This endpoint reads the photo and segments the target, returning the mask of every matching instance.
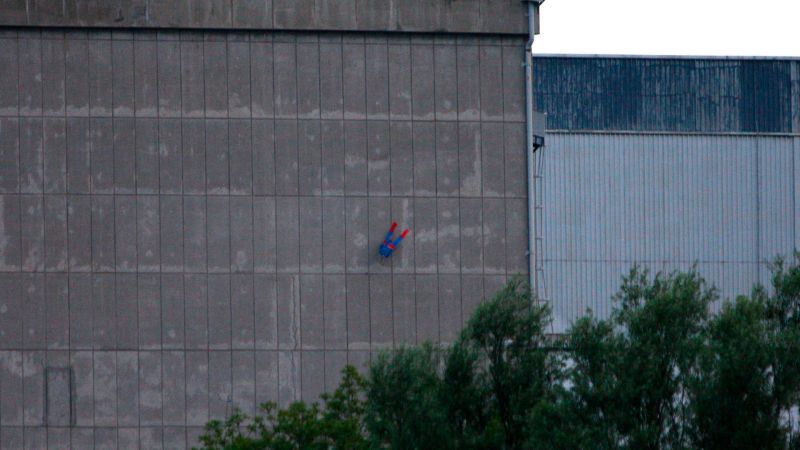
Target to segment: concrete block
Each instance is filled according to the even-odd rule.
[[[393,220],[391,213],[391,199],[387,198],[373,197],[368,199],[368,220],[369,228],[367,244],[368,268],[370,273],[390,273],[393,260],[382,257],[377,250]],[[402,229],[395,232],[398,236]]]
[[[346,269],[348,273],[365,273],[368,269],[369,257],[370,253],[369,242],[369,226],[368,203],[366,198],[350,197],[345,199],[345,213],[346,245],[345,249],[346,261]]]
[[[412,111],[411,102],[412,97],[411,56],[411,48],[409,45],[393,44],[389,45],[387,50],[388,60],[389,106],[391,119],[396,120],[410,120]]]
[[[75,352],[71,352],[72,382],[72,411],[73,415],[71,425],[81,427],[92,426],[94,421],[94,387],[93,352],[89,351],[79,351]]]
[[[204,117],[205,113],[205,107],[204,86],[205,80],[203,66],[203,43],[195,41],[184,41],[180,42],[181,62],[181,105],[183,117]]]
[[[250,117],[251,113],[250,108],[251,91],[250,84],[250,51],[249,42],[237,42],[228,42],[227,54],[228,62],[228,109],[230,117],[245,118]]]
[[[320,72],[320,101],[321,117],[324,119],[342,119],[344,110],[343,101],[343,58],[341,42],[339,35],[335,35],[339,42],[320,42],[319,47],[319,64],[326,69]]]
[[[58,39],[43,39],[41,43],[42,79],[42,99],[43,113],[46,115],[63,116],[65,112],[65,72],[66,68],[65,55],[65,45],[63,36]]]
[[[368,166],[368,189],[369,195],[388,196],[390,192],[390,182],[391,178],[390,169],[390,147],[391,143],[390,139],[389,124],[387,121],[369,121],[367,128]]]
[[[256,404],[259,406],[267,402],[278,402],[278,353],[274,351],[255,351],[255,394]]]
[[[323,332],[325,349],[346,349],[348,340],[346,290],[346,281],[344,275],[325,275],[323,278],[324,303],[321,315],[324,321]]]
[[[234,408],[237,408],[247,415],[252,416],[256,411],[255,406],[256,380],[255,355],[255,351],[243,351],[239,352],[232,352],[232,403]]]
[[[185,353],[186,361],[186,424],[200,426],[205,425],[209,418],[209,352],[205,351],[189,351]]]
[[[112,55],[113,73],[112,77],[113,91],[113,113],[115,117],[129,117],[134,115],[135,111],[134,62],[134,53],[133,42],[132,41],[116,41],[112,42]],[[58,54],[54,52],[54,59],[58,60]],[[178,70],[176,75],[180,76],[180,70]],[[172,75],[164,73],[167,77]]]
[[[138,119],[135,121],[136,163],[136,181],[137,193],[142,194],[153,194],[158,193],[159,188],[158,149],[157,141],[158,137],[158,123],[152,119]],[[70,173],[72,173],[72,165],[70,165]]]
[[[301,371],[302,380],[301,381],[301,397],[303,401],[310,402],[319,401],[319,396],[325,391],[324,380],[325,375],[324,352],[320,351],[308,351],[300,353],[302,366]]]
[[[112,115],[113,105],[112,78],[112,63],[111,40],[90,40],[88,44],[89,80],[89,93],[90,115],[106,117]]]
[[[23,363],[22,352],[16,351],[0,351],[0,382],[4,386],[3,401],[0,405],[0,419],[4,425],[4,432],[10,424],[18,426],[23,425],[24,412],[23,407]]]
[[[367,117],[371,119],[389,119],[389,77],[388,46],[384,43],[382,44],[369,44],[365,46],[366,82],[365,83],[367,108],[366,109]]]
[[[415,269],[415,263],[414,242],[416,230],[414,223],[414,201],[410,198],[391,198],[391,219],[399,224],[400,230],[409,229],[411,233],[398,248],[396,248],[391,258],[391,264],[395,273],[413,273]]]
[[[230,184],[230,194],[245,195],[253,194],[253,161],[252,138],[252,129],[250,120],[233,120],[229,122],[230,130],[230,140],[229,144],[230,160],[230,171],[231,175]]]
[[[301,349],[320,349],[324,348],[324,317],[323,279],[322,275],[317,274],[300,276],[300,315]]]
[[[343,195],[345,184],[345,161],[344,138],[344,125],[342,121],[333,121],[323,120],[321,123],[321,167],[320,171],[321,183],[321,191],[323,195]]]
[[[388,30],[396,27],[396,23],[391,23],[391,19],[392,15],[387,11],[387,6],[392,5],[380,0],[356,0],[356,9],[358,13],[356,17],[358,27],[371,30]]]
[[[342,197],[322,197],[322,231],[323,237],[337,237],[346,236],[346,228],[345,199]],[[322,256],[322,270],[327,273],[344,273],[346,265],[346,241],[339,238],[333,238],[324,240],[324,246],[321,246]]]
[[[366,50],[364,45],[359,43],[344,43],[342,48],[343,74],[343,97],[344,119],[366,119],[366,54]]]
[[[0,192],[5,193],[15,193],[19,192],[19,161],[20,157],[19,126],[19,120],[15,118],[0,118]]]
[[[460,225],[460,218],[459,199],[439,198],[437,204],[437,218],[436,216],[438,253],[437,260],[439,273],[459,273],[461,264]]]
[[[317,1],[315,11],[317,22],[317,26],[322,29],[355,28],[357,19],[357,0],[340,0],[334,1],[324,0],[322,1]]]
[[[417,321],[416,325],[417,335],[417,343],[421,343],[427,341],[438,343],[440,338],[439,321],[439,315],[440,311],[439,302],[437,275],[417,275],[415,282],[416,314]]]
[[[322,201],[321,197],[299,197],[298,201],[299,207],[299,247],[300,271],[307,273],[320,273],[323,269],[323,256],[326,250],[323,245],[334,239],[326,239],[322,238],[329,235],[323,228]]]
[[[223,420],[229,416],[232,411],[232,382],[231,351],[212,351],[208,353],[209,361],[208,381],[209,419]]]
[[[117,433],[115,429],[111,428],[98,428],[100,427],[94,429],[94,444],[95,448],[117,448]]]
[[[481,126],[477,123],[460,123],[458,131],[458,154],[460,194],[461,197],[477,197],[481,196],[482,188],[482,169],[481,146]]]
[[[371,358],[371,354],[369,351],[359,350],[353,351],[347,351],[347,364],[352,366],[356,368],[361,374],[366,374],[369,368]]]
[[[321,78],[320,69],[320,48],[317,42],[311,43],[297,43],[297,65],[298,117],[310,119],[319,119],[321,110],[320,101],[320,82]]]
[[[158,450],[163,449],[163,445],[164,437],[162,427],[148,426],[139,428],[139,442],[140,448],[150,448]]]
[[[252,115],[255,118],[269,118],[274,117],[274,98],[273,91],[274,87],[273,60],[273,44],[270,42],[251,42],[250,46],[251,64],[250,74]]]
[[[139,398],[140,402],[139,411],[139,422],[141,426],[160,426],[163,422],[163,366],[161,356],[161,352],[155,351],[139,352]]]
[[[275,162],[275,146],[274,123],[271,121],[259,120],[252,122],[252,149],[253,155],[252,159],[253,189],[254,194],[261,195],[272,195],[276,193],[275,182],[276,177]]]
[[[319,121],[299,121],[298,126],[298,191],[300,195],[319,195],[322,193],[321,184],[322,160],[321,153],[321,133]]]
[[[456,45],[438,45],[434,47],[434,71],[435,113],[436,120],[456,120],[458,115],[458,83],[457,68]]]
[[[437,206],[437,200],[434,198],[416,198],[414,202],[414,233],[413,237],[414,249],[414,260],[417,273],[435,273],[438,265],[437,259],[438,247],[437,220],[438,215]]]
[[[370,349],[370,340],[369,279],[368,275],[356,274],[346,276],[347,326],[348,349],[365,350]]]
[[[273,23],[276,28],[281,29],[303,29],[308,28],[315,23],[315,4],[314,0],[273,0]]]
[[[41,349],[45,348],[46,319],[44,276],[43,274],[20,274],[21,292],[21,305],[22,311],[19,315],[22,321],[23,328],[22,341],[22,348],[27,349]]]
[[[181,113],[181,97],[182,93],[181,80],[181,49],[182,45],[175,39],[160,39],[158,45],[158,79],[159,115],[163,117],[178,117]]]
[[[20,201],[21,237],[20,247],[21,255],[21,270],[27,272],[39,272],[44,270],[45,262],[44,234],[45,230],[44,225],[44,208],[42,196],[34,196],[24,195],[19,197]]]
[[[74,39],[69,37],[64,41],[65,55],[65,77],[66,111],[67,116],[87,116],[89,113],[89,74],[88,41],[81,39]],[[16,103],[12,106],[16,109]]]
[[[182,189],[182,157],[181,146],[182,148],[181,123],[179,119],[163,119],[159,121],[159,185],[161,194],[180,194]]]
[[[137,210],[136,197],[126,195],[115,197],[115,222],[114,220],[116,241],[115,246],[115,262],[116,270],[122,272],[131,272],[136,271],[138,267],[137,260]],[[45,239],[49,238],[48,233]],[[50,252],[47,253],[49,258]],[[47,233],[51,231],[48,229]]]
[[[230,177],[229,154],[228,143],[229,145],[228,120],[206,120],[206,189],[209,194],[228,194],[230,187]]]
[[[278,197],[276,200],[276,228],[277,236],[282,237],[276,242],[277,272],[284,272],[295,273],[299,271],[299,222],[298,197]]]
[[[236,28],[247,29],[255,28],[256,29],[268,29],[272,28],[272,0],[239,0],[232,3],[231,16],[232,25]]]
[[[278,404],[281,408],[285,408],[293,402],[301,400],[301,359],[300,352],[295,352],[283,351],[278,353]]]
[[[461,278],[462,294],[461,301],[463,324],[466,325],[478,305],[482,302],[484,297],[483,276],[479,275],[463,275]]]
[[[42,427],[27,427],[24,431],[24,442],[23,444],[25,449],[46,449],[48,444],[47,439],[46,428]]]
[[[222,41],[211,40],[207,39],[204,43],[203,51],[204,59],[204,74],[205,86],[204,90],[205,104],[205,111],[206,117],[217,118],[228,117],[228,68],[227,63],[228,59],[226,43]],[[224,35],[219,35],[220,39],[224,39]]]
[[[417,341],[416,318],[415,285],[414,275],[410,274],[395,274],[392,280],[392,309],[391,314],[392,320],[394,341],[395,345],[415,345]]]
[[[19,95],[18,91],[19,81],[19,59],[18,42],[16,39],[7,37],[0,40],[0,114],[5,116],[10,115],[16,116],[19,112],[18,106]]]
[[[434,54],[432,45],[413,45],[411,48],[411,76],[412,84],[411,88],[412,100],[412,111],[413,117],[417,120],[433,120],[435,116],[434,65]]]
[[[182,138],[182,146],[181,153],[182,157],[183,189],[183,194],[202,194],[206,192],[206,148],[205,125],[204,121],[200,120],[183,120],[181,132]]]
[[[44,191],[48,193],[62,193],[66,192],[67,184],[67,173],[66,134],[66,123],[64,119],[45,119],[43,123],[43,160]],[[0,126],[2,126],[2,121],[0,121]]]
[[[0,230],[0,238],[5,244],[3,251],[0,255],[0,270],[5,271],[19,271],[21,268],[21,216],[19,195],[0,195],[0,222],[3,226]]]
[[[114,273],[106,273],[100,274],[96,273],[92,275],[92,293],[91,298],[93,330],[93,348],[98,350],[117,349],[117,344],[116,326],[117,322],[116,312],[115,285]]]
[[[113,174],[114,192],[117,194],[131,194],[136,192],[136,169],[135,124],[134,119],[128,118],[122,118],[113,120]],[[60,165],[55,165],[53,172],[59,173],[54,169],[60,169]]]
[[[297,101],[298,97],[297,88],[297,77],[296,44],[292,43],[278,42],[273,44],[273,50],[274,72],[273,76],[274,84],[274,111],[275,117],[284,118],[293,118],[297,117]]]
[[[35,351],[33,352],[23,352],[22,357],[23,399],[24,397],[23,412],[23,422],[28,427],[34,426],[39,427],[45,425],[45,351]],[[34,428],[26,428],[28,435]]]
[[[371,274],[369,279],[370,323],[370,334],[371,348],[374,350],[392,348],[394,344],[393,313],[393,280],[391,274]]]
[[[275,198],[269,197],[253,197],[253,252],[254,270],[257,272],[270,272],[274,273],[276,270],[276,259],[277,247]]]
[[[506,270],[506,230],[505,225],[506,210],[505,201],[501,199],[489,199],[483,199],[483,213],[484,217],[483,226],[483,233],[484,273],[491,274],[505,274]]]
[[[134,40],[134,55],[135,61],[134,74],[134,91],[135,111],[136,117],[153,117],[157,116],[158,110],[158,83],[157,62],[158,58],[157,43],[154,41]]]
[[[67,267],[68,250],[67,207],[66,196],[60,195],[49,195],[44,197],[44,244],[47,251],[44,256],[44,262],[45,270],[50,271],[65,271]],[[6,206],[4,201],[4,212]]]
[[[137,196],[137,253],[138,267],[140,272],[156,272],[160,270],[160,253],[159,242],[160,220],[159,197],[153,196]],[[70,227],[72,227],[72,219],[70,215]],[[72,239],[70,239],[70,245],[72,245]],[[74,253],[70,251],[71,256]]]
[[[115,277],[116,323],[117,348],[130,350],[138,348],[138,325],[137,321],[138,313],[137,283],[135,274],[117,273]],[[47,277],[49,282],[50,276]]]
[[[326,351],[324,354],[324,372],[324,388],[325,392],[332,392],[336,390],[341,382],[343,370],[347,364],[347,352],[342,350],[343,351]]]
[[[507,272],[510,274],[526,274],[528,271],[528,260],[527,256],[528,240],[527,216],[528,212],[526,199],[506,199],[506,237],[507,235],[506,262]]]
[[[230,350],[232,343],[232,330],[231,287],[230,275],[226,274],[208,274],[208,336],[210,349],[225,350]]]
[[[203,274],[184,274],[184,281],[185,335],[185,347],[188,349],[208,349],[208,291],[207,276]]]
[[[461,277],[457,274],[439,275],[439,285],[440,335],[442,343],[452,343],[457,339],[462,326],[462,294]]]
[[[164,349],[181,349],[185,348],[184,341],[185,311],[183,278],[183,274],[161,274],[161,316],[162,338],[162,345]]]
[[[92,271],[99,272],[113,271],[115,267],[115,229],[114,222],[115,216],[114,197],[109,195],[97,195],[91,197],[91,239]],[[81,230],[79,232],[87,233],[86,230]]]
[[[255,341],[255,315],[254,292],[254,285],[253,274],[235,274],[231,275],[231,310],[232,332],[232,345],[234,349],[254,349]]]
[[[37,118],[22,118],[19,122],[19,189],[21,193],[43,193],[43,163],[44,159],[43,148],[43,123],[41,119]]]
[[[70,434],[70,428],[59,428],[49,427],[46,429],[48,448],[54,450],[69,450],[71,445]]]
[[[505,195],[508,197],[523,198],[527,197],[527,166],[526,145],[525,128],[524,123],[505,123],[504,128],[505,172]]]
[[[230,197],[213,196],[207,197],[207,213],[208,267],[209,272],[229,272],[231,267],[230,262],[230,244],[231,240],[230,227],[230,210]]]
[[[278,344],[277,329],[277,302],[276,279],[274,274],[255,274],[253,277],[253,317],[255,325],[254,332],[254,342],[255,348],[259,350],[268,349],[276,349]]]
[[[458,125],[454,122],[436,122],[436,173],[437,195],[454,197],[458,196],[460,184],[459,179],[459,160]]]
[[[480,47],[480,81],[481,119],[485,121],[498,121],[503,119],[503,85],[502,48],[499,46],[493,46],[485,45]]]
[[[68,276],[65,274],[48,274],[45,279],[45,289],[46,345],[48,349],[65,349],[69,347],[69,309]]]
[[[67,197],[68,219],[69,263],[69,267],[70,271],[91,271],[91,233],[87,233],[87,230],[91,230],[91,198],[87,196],[82,196],[72,195]]]
[[[186,390],[186,354],[182,351],[164,351],[162,355],[163,385],[163,423],[166,425],[184,425],[186,422],[186,399],[187,395]]]
[[[93,194],[109,194],[113,193],[114,183],[114,162],[113,139],[113,126],[111,118],[93,118],[90,122],[90,127],[91,131],[90,136],[91,141],[90,144],[91,190]]]
[[[503,115],[504,121],[511,122],[524,122],[525,118],[525,83],[524,66],[523,66],[525,55],[524,45],[518,45],[516,46],[506,46],[502,47]]]
[[[71,274],[69,277],[69,284],[68,288],[69,296],[69,336],[71,349],[91,349],[93,340],[92,305],[92,282],[90,274]]]
[[[417,196],[435,196],[437,184],[436,176],[437,172],[436,163],[436,130],[433,123],[417,122],[413,124],[412,140],[413,150],[413,174],[414,194]]]
[[[367,147],[367,131],[365,122],[357,121],[348,121],[344,123],[345,145],[345,165],[344,169],[345,181],[345,193],[351,195],[367,195],[368,190]]]
[[[254,223],[253,212],[253,199],[250,197],[230,197],[230,212],[231,232],[230,237],[231,247],[231,266],[230,270],[233,272],[253,272],[253,262],[254,236],[253,227]]]
[[[75,428],[70,430],[70,448],[94,448],[94,428]]]
[[[143,273],[138,275],[137,280],[138,312],[138,325],[139,333],[138,338],[139,348],[146,350],[155,350],[160,349],[162,344],[161,301],[161,289],[160,276],[156,274],[147,274]]]
[[[459,227],[460,235],[460,252],[461,272],[465,274],[481,274],[483,270],[483,217],[482,200],[477,198],[460,198],[460,223]]]
[[[298,192],[298,132],[296,121],[280,120],[275,122],[275,151],[276,193],[282,195],[296,195]]]
[[[67,167],[69,167],[67,174],[67,190],[71,193],[90,193],[91,172],[90,145],[90,127],[89,120],[85,118],[72,118],[67,120],[66,124],[67,128]]]
[[[490,197],[500,197],[504,195],[505,191],[505,181],[503,129],[503,125],[499,123],[487,123],[485,122],[481,124],[481,165],[482,187],[483,196]]]
[[[300,298],[299,275],[285,275],[281,274],[276,276],[277,310],[277,327],[278,349],[296,349],[300,343],[300,309],[301,305]]]
[[[183,225],[182,197],[176,196],[166,195],[160,197],[160,244],[161,270],[165,272],[178,272],[183,270],[183,244],[184,238],[183,234],[184,230]]]
[[[461,121],[475,121],[480,120],[481,103],[480,92],[480,60],[479,47],[475,45],[458,45],[457,50],[457,62],[456,66],[458,75],[457,90],[458,118]]]
[[[391,181],[390,191],[392,195],[413,195],[413,176],[414,166],[412,140],[412,122],[402,122],[394,121],[389,124],[390,128],[389,132],[390,134],[389,140],[391,147],[389,164],[391,169],[390,181]]]
[[[117,365],[115,352],[101,351],[94,354],[94,425],[99,426],[117,426]]]

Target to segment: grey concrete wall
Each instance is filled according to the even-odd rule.
[[[0,442],[3,448],[114,448],[181,448],[194,440],[207,419],[224,417],[236,406],[251,414],[259,401],[309,399],[336,385],[339,370],[348,363],[363,367],[375,351],[408,343],[452,340],[476,303],[515,273],[526,271],[526,200],[524,146],[523,40],[425,35],[74,31],[5,29],[0,29]],[[391,260],[380,260],[376,249],[392,219],[413,232]]]
[[[363,31],[446,32],[527,35],[526,5],[520,0],[102,0],[8,0],[0,3],[0,25],[15,26],[101,27],[111,28],[224,29]]]

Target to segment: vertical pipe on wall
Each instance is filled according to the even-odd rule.
[[[528,0],[527,5],[529,39],[526,44],[525,57],[526,111],[526,149],[527,171],[528,217],[528,250],[529,282],[532,294],[538,301],[538,276],[536,268],[537,247],[536,236],[536,188],[535,184],[536,174],[534,150],[533,113],[534,104],[533,99],[533,78],[532,55],[532,46],[534,42],[536,29],[535,18],[538,1]]]

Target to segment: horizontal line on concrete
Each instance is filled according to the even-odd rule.
[[[528,197],[516,196],[463,196],[455,194],[451,195],[435,195],[413,194],[406,195],[396,194],[295,194],[288,195],[280,194],[237,194],[233,193],[227,194],[209,193],[205,194],[189,193],[97,193],[45,192],[0,192],[0,196],[43,197],[121,197],[125,198],[136,197],[150,198],[155,197],[203,197],[222,198],[226,197],[235,198],[330,198],[357,199],[397,199],[412,200],[417,198],[426,199],[453,199],[476,200],[495,200],[499,199],[516,200],[526,200]]]
[[[749,137],[785,137],[789,138],[796,137],[800,137],[800,132],[755,132],[733,131],[662,131],[658,130],[648,131],[624,130],[575,130],[553,129],[547,129],[545,134],[592,135],[644,135],[667,136],[726,136]]]
[[[177,271],[173,272],[160,270],[156,271],[127,271],[123,270],[105,271],[18,271],[0,270],[0,276],[5,275],[85,275],[89,276],[96,275],[169,275],[175,276],[182,275],[186,276],[197,275],[261,275],[284,276],[312,276],[343,275],[431,275],[435,276],[444,275],[450,276],[454,275],[471,276],[505,276],[514,274],[505,272],[474,272],[461,270],[428,272],[420,271],[406,271],[395,268],[391,270],[387,269],[380,271],[354,271],[332,272],[303,272],[267,271],[263,272],[251,271],[243,271],[217,272],[209,271],[205,272],[197,271]]]
[[[95,353],[102,352],[136,352],[140,353],[189,352],[201,353],[220,352],[318,352],[337,351],[335,352],[372,351],[391,348],[393,344],[382,344],[371,348],[358,348],[360,349],[336,348],[313,349],[307,348],[288,349],[274,348],[234,348],[230,349],[180,348],[145,349],[131,348],[41,348],[0,348],[0,353],[5,352],[91,352]]]
[[[691,264],[695,263],[702,264],[768,264],[770,261],[734,260],[720,260],[678,259],[658,260],[636,259],[543,259],[544,263],[553,262],[586,263],[611,263],[640,264],[672,264],[676,263],[683,264]]]
[[[425,123],[441,122],[450,123],[478,124],[485,123],[507,123],[522,124],[525,120],[498,119],[476,120],[442,119],[430,119],[410,118],[406,119],[390,118],[378,118],[370,117],[359,119],[346,118],[298,117],[250,117],[180,116],[151,116],[117,115],[113,114],[105,115],[38,114],[27,115],[21,114],[6,114],[0,113],[0,118],[21,119],[89,119],[121,119],[154,120],[219,121],[285,121],[308,122],[379,122],[412,123],[418,122]],[[547,132],[563,132],[560,130],[547,130]],[[567,130],[564,132],[573,132]]]

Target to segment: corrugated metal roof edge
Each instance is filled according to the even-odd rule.
[[[598,59],[657,59],[672,60],[676,59],[697,60],[755,60],[778,61],[800,61],[800,57],[782,56],[706,56],[699,55],[697,56],[689,55],[636,55],[614,54],[571,54],[549,53],[535,53],[533,58],[584,58],[589,59],[593,58]]]
[[[800,137],[800,133],[778,132],[733,132],[729,131],[713,132],[668,131],[628,130],[588,130],[576,129],[572,130],[568,129],[546,129],[546,133],[561,134],[571,134],[575,135],[582,134],[607,135],[664,135],[697,136],[735,136],[758,137],[773,137],[796,138]]]

